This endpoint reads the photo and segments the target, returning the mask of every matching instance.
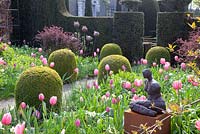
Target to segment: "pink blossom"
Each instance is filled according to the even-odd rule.
[[[173,88],[176,90],[178,90],[182,88],[182,82],[180,80],[178,81],[179,80],[175,81],[172,83]]]
[[[145,96],[143,94],[139,99],[140,101],[144,101],[147,100]]]
[[[143,65],[147,65],[148,61],[145,59],[143,59],[142,62]]]
[[[85,26],[82,26],[82,32],[87,32],[88,30],[89,29]]]
[[[93,37],[97,37],[101,34],[97,31],[94,31],[93,35],[95,36]]]
[[[160,64],[163,64],[164,65],[166,61],[165,58],[161,58],[160,60]]]
[[[20,107],[23,109],[27,108],[26,107],[26,103],[25,102],[21,102]]]
[[[88,42],[92,41],[93,38],[92,37],[87,35],[86,37],[86,41],[88,41]]]
[[[110,107],[106,107],[106,112],[109,113],[110,111]]]
[[[188,75],[187,78],[188,82],[192,82],[194,79],[194,75]]]
[[[164,70],[167,70],[165,71],[169,70],[170,66],[170,63],[169,62],[165,62],[164,66]]]
[[[38,120],[40,117],[40,112],[37,110],[33,112],[33,114]]]
[[[75,28],[79,28],[80,24],[78,21],[74,21],[74,26]]]
[[[43,101],[45,97],[43,93],[41,93],[38,95],[38,99],[41,101]]]
[[[105,101],[106,99],[106,95],[103,95],[101,98],[102,101]]]
[[[199,83],[197,81],[193,81],[191,82],[193,86],[199,86]]]
[[[153,62],[152,64],[154,67],[157,66],[156,62]]]
[[[44,57],[42,54],[40,57],[40,59],[41,61]]]
[[[96,57],[97,55],[96,51],[95,53],[94,51],[93,56]]]
[[[55,63],[53,62],[52,63],[51,61],[50,66],[52,69],[55,65]]]
[[[132,88],[131,87],[131,83],[127,81],[128,82],[125,82],[122,84],[123,88],[128,89]]]
[[[114,81],[112,78],[109,82],[111,86],[114,82]]]
[[[195,128],[196,126],[197,130],[200,130],[200,120],[197,120],[195,123]]]
[[[108,99],[110,96],[110,92],[108,90],[105,95]]]
[[[14,129],[15,134],[24,134],[25,126],[25,122],[21,123],[23,124],[17,124]]]
[[[126,66],[124,65],[122,65],[122,70],[125,71],[126,70]]]
[[[76,68],[75,67],[74,72],[78,74],[79,72],[79,70],[80,69]]]
[[[138,101],[140,97],[137,95],[135,93],[132,99],[134,101]]]
[[[94,71],[94,75],[97,76],[98,74],[98,69],[95,69]]]
[[[132,93],[135,93],[136,91],[135,87],[134,89],[133,87],[131,90]]]
[[[113,71],[110,71],[109,73],[110,77],[113,73]]]
[[[36,55],[35,53],[31,53],[31,57],[34,57],[35,59]]]
[[[162,74],[163,73],[163,69],[159,69],[159,73]]]
[[[135,78],[134,84],[137,88],[138,87],[142,86],[143,82],[142,80],[136,79]]]
[[[105,70],[108,71],[110,70],[110,67],[107,63],[105,66]]]
[[[97,47],[96,52],[99,53],[100,51],[99,47],[98,49]]]
[[[174,57],[175,61],[179,61],[179,57],[177,56]]]
[[[49,101],[49,102],[53,107],[57,102],[57,96],[52,96]]]
[[[112,98],[112,104],[114,104],[118,103],[118,100],[116,98]]]
[[[38,52],[42,52],[42,48],[38,48]]]
[[[181,69],[184,70],[186,69],[186,64],[185,63],[181,63]]]
[[[75,122],[75,126],[78,127],[80,127],[81,124],[80,119],[77,119]]]
[[[3,115],[1,122],[3,125],[10,125],[12,121],[12,117],[10,113],[7,113]]]
[[[87,89],[91,89],[92,87],[92,85],[88,83],[87,83],[86,87]]]
[[[80,53],[81,56],[83,54],[83,50],[81,49],[79,53]]]
[[[47,65],[48,63],[47,64],[47,60],[48,59],[44,58],[42,60],[43,65]]]
[[[6,62],[2,59],[4,58],[0,58],[0,65],[4,65],[5,63]]]
[[[165,75],[164,80],[168,80],[169,79],[169,75]]]

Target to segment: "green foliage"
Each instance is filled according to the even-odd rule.
[[[65,49],[59,49],[61,50],[57,50],[51,53],[48,59],[48,63],[54,62],[55,64],[56,65],[52,68],[57,71],[61,78],[66,77],[64,78],[69,78],[65,81],[68,82],[72,82],[76,80],[77,78],[77,73],[74,72],[74,69],[77,68],[77,62],[75,56],[75,55],[71,50]]]
[[[11,48],[8,44],[4,43],[1,43],[0,41],[0,57],[4,57],[4,61],[5,60],[9,61],[10,60],[14,57],[15,53],[13,48]]]
[[[104,81],[104,79],[105,81],[110,72],[105,70],[105,66],[107,63],[110,67],[110,70],[113,71],[114,74],[116,74],[120,71],[118,70],[122,70],[122,68],[123,64],[126,68],[126,71],[131,72],[131,66],[127,58],[123,56],[119,55],[112,55],[108,56],[102,59],[100,63],[99,62],[98,71],[99,69],[98,78],[98,82],[100,83]]]
[[[100,54],[100,60],[101,60],[105,57],[111,55],[122,55],[122,51],[119,45],[118,45],[114,43],[107,43],[109,44],[105,44],[102,48]]]
[[[146,35],[151,36],[155,36],[156,32],[156,28],[157,16],[157,12],[159,12],[159,6],[157,0],[142,0],[142,4],[139,10],[143,12],[144,12],[145,28],[145,35],[148,36]]]
[[[165,48],[160,46],[155,46],[157,47],[153,47],[150,49],[148,51],[145,58],[147,59],[149,65],[151,66],[153,62],[159,63],[160,62],[160,58],[165,58],[166,60],[166,61],[170,62],[170,55],[169,51]]]
[[[61,110],[62,100],[62,88],[63,86],[62,81],[60,77],[57,72],[52,69],[48,67],[32,67],[23,72],[19,78],[16,84],[15,92],[15,96],[16,106],[19,107],[20,103],[23,102],[24,102],[30,106],[35,106],[37,110],[38,109],[41,109],[41,102],[38,98],[39,93],[43,93],[45,97],[45,101],[48,109],[49,111],[51,107],[49,103],[49,99],[53,96],[57,96],[57,102],[55,106],[53,107],[54,109],[59,111]]]
[[[158,13],[157,30],[157,44],[164,47],[167,47],[169,43],[172,44],[177,38],[181,38],[186,39],[188,35],[189,27],[186,22],[186,13],[180,12],[162,12]]]
[[[115,43],[119,44],[121,48],[124,55],[128,58],[130,62],[140,59],[143,55],[143,45],[144,19],[144,14],[140,12],[128,13],[121,13],[117,12],[119,13],[115,13],[114,18],[114,27],[113,31],[114,37],[114,43]]]

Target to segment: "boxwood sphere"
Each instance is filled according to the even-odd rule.
[[[99,83],[104,82],[102,81],[106,79],[106,76],[109,72],[105,70],[105,66],[107,63],[110,67],[110,70],[113,71],[114,74],[118,73],[120,69],[121,71],[122,69],[123,64],[126,68],[126,71],[131,72],[131,66],[129,60],[125,57],[121,55],[111,55],[107,56],[100,61],[98,68],[99,71],[98,76],[98,81]]]
[[[46,102],[47,108],[48,109],[50,108],[49,99],[53,96],[57,96],[57,104],[54,106],[53,107],[56,111],[60,111],[62,102],[62,90],[63,86],[62,81],[60,77],[57,72],[52,69],[48,67],[33,67],[28,69],[22,73],[17,81],[15,89],[15,98],[16,106],[19,107],[20,103],[23,102],[24,102],[30,106],[35,106],[36,109],[40,109],[42,104],[40,100],[38,99],[38,95],[41,93],[43,93],[45,97],[44,101]]]
[[[100,60],[101,60],[105,57],[109,55],[122,55],[122,51],[119,45],[118,45],[114,43],[107,43],[109,44],[105,44],[102,48],[100,54]]]
[[[51,53],[48,59],[48,64],[50,64],[52,62],[56,63],[54,64],[56,65],[52,68],[57,71],[61,78],[63,77],[63,75],[67,73],[67,76],[65,77],[70,77],[69,79],[64,82],[72,82],[76,80],[77,78],[77,73],[74,72],[74,69],[77,68],[77,64],[75,55],[71,50],[67,49],[61,49],[57,50]]]
[[[149,52],[146,53],[146,57],[144,57],[148,60],[148,64],[151,65],[152,65],[153,62],[159,63],[160,62],[160,58],[165,58],[167,62],[168,60],[170,63],[170,54],[168,50],[164,47],[158,46],[154,47],[153,47],[147,51]]]

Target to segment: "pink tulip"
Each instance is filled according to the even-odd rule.
[[[36,55],[37,54],[32,53],[31,52],[31,57],[34,57],[35,59]]]
[[[108,90],[105,95],[108,99],[110,96],[110,92]]]
[[[140,97],[137,95],[135,93],[132,99],[132,101],[138,101]]]
[[[79,28],[80,24],[78,21],[74,21],[74,26],[75,28]]]
[[[133,87],[131,90],[132,93],[135,93],[136,91],[135,87],[134,89]]]
[[[126,66],[124,65],[122,65],[122,70],[125,71],[126,70]]]
[[[0,65],[4,65],[5,63],[6,62],[2,59],[4,58],[0,58]]]
[[[41,62],[44,57],[42,54],[40,57]]]
[[[93,56],[96,57],[97,55],[96,51],[95,53],[94,51]]]
[[[94,75],[97,76],[98,74],[98,69],[95,69],[94,71]]]
[[[196,126],[197,130],[200,130],[200,120],[197,120],[195,123],[195,128]]]
[[[42,48],[38,48],[38,52],[42,52]]]
[[[132,88],[131,87],[131,83],[129,82],[125,82],[122,84],[123,88],[128,89]]]
[[[112,78],[109,82],[111,86],[114,82],[114,81]]]
[[[105,101],[106,99],[106,95],[103,95],[101,98],[102,101]]]
[[[96,52],[99,53],[100,51],[99,47],[98,49],[97,47]]]
[[[52,69],[55,65],[55,63],[53,62],[52,63],[51,61],[50,66]]]
[[[145,96],[143,94],[139,99],[140,101],[144,101],[147,100]]]
[[[184,70],[186,69],[186,64],[185,63],[181,63],[181,69]]]
[[[48,63],[47,64],[47,60],[48,59],[44,58],[42,60],[43,65],[47,65]]]
[[[152,62],[154,63],[152,64],[154,67],[157,66],[156,62]]]
[[[178,90],[182,88],[182,82],[180,81],[174,81],[172,84],[173,88],[178,91]]]
[[[175,61],[179,61],[179,57],[177,56],[174,57]]]
[[[143,65],[147,65],[148,61],[145,59],[143,59],[142,62]]]
[[[40,119],[40,112],[37,110],[33,112],[33,115],[38,119]]]
[[[87,32],[88,30],[89,29],[85,26],[82,26],[82,30],[83,32]]]
[[[109,113],[110,111],[110,107],[106,107],[106,112]]]
[[[75,122],[75,126],[78,127],[80,127],[81,124],[80,119],[77,119]]]
[[[114,104],[118,103],[117,99],[116,98],[112,98],[112,104]]]
[[[94,31],[93,35],[95,36],[93,37],[97,37],[101,34],[97,31]]]
[[[33,67],[35,66],[35,63],[32,62],[30,66]]]
[[[165,58],[161,58],[160,60],[160,64],[163,64],[164,65],[166,61]]]
[[[169,75],[165,75],[164,80],[168,80],[169,79]]]
[[[49,101],[49,102],[52,106],[56,105],[57,101],[57,96],[52,96]]]
[[[23,109],[27,108],[26,107],[26,103],[25,102],[21,102],[20,107]]]
[[[107,63],[105,66],[105,70],[108,71],[110,70],[110,67]]]
[[[1,122],[3,125],[10,125],[12,121],[12,117],[10,113],[7,113],[3,115]]]
[[[83,53],[83,50],[80,50],[80,55],[84,54]]]
[[[199,86],[199,83],[197,81],[193,81],[191,82],[193,86]]]
[[[92,41],[93,38],[92,37],[87,35],[86,37],[86,41],[88,41],[88,42]]]
[[[163,69],[159,69],[159,73],[162,74],[163,73]]]
[[[79,69],[77,68],[75,68],[74,71],[77,75],[79,71]]]
[[[110,77],[113,73],[113,71],[110,71],[109,73]]]
[[[23,124],[17,124],[14,129],[15,134],[24,134],[25,126],[25,122],[21,123]]]
[[[164,66],[164,70],[167,70],[165,71],[169,70],[170,66],[170,63],[169,62],[165,62]]]
[[[135,79],[134,84],[136,87],[140,87],[143,83],[143,81],[138,79]]]
[[[45,98],[43,93],[40,93],[38,96],[39,100],[41,101],[45,100],[43,99]]]

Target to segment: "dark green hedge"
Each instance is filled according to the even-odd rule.
[[[157,44],[164,47],[168,46],[168,43],[173,43],[176,39],[181,37],[182,38],[186,39],[188,34],[188,30],[190,29],[188,25],[187,26],[186,13],[176,12],[162,12],[158,13],[157,30]]]
[[[128,58],[130,62],[137,60],[143,56],[143,47],[144,23],[144,14],[141,12],[121,12],[116,12],[114,15],[114,23],[113,21],[114,27],[113,31],[114,39],[114,43],[119,44],[123,52],[124,56]]]
[[[139,7],[139,11],[144,12],[145,28],[144,32],[145,36],[154,36],[152,37],[156,36],[156,26],[157,16],[157,12],[159,12],[159,6],[157,0],[142,0],[142,4],[140,8]]]

